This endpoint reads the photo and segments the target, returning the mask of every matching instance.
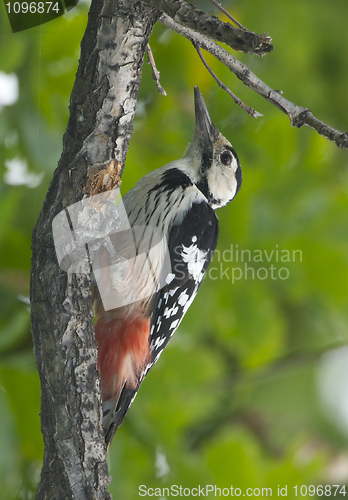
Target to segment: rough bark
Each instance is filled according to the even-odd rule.
[[[38,222],[33,234],[32,279],[31,283],[32,327],[35,354],[42,387],[41,422],[45,446],[44,463],[36,499],[106,499],[112,497],[106,492],[110,481],[107,468],[105,442],[101,427],[101,407],[99,379],[96,367],[97,357],[88,275],[67,274],[59,269],[52,237],[52,220],[59,212],[82,198],[86,188],[91,167],[102,172],[112,164],[123,167],[131,134],[144,55],[148,39],[158,14],[153,8],[139,1],[129,3],[125,0],[92,0],[88,23],[81,47],[81,57],[70,105],[70,119],[63,141],[63,152],[48,193]],[[119,181],[117,172],[112,184]]]

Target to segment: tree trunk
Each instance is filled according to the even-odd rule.
[[[63,152],[33,235],[32,246],[33,250],[31,284],[32,326],[35,356],[40,376],[42,393],[41,408],[41,424],[45,447],[44,462],[36,499],[106,499],[112,497],[106,492],[110,481],[107,468],[105,442],[101,426],[101,406],[99,376],[97,370],[97,351],[94,337],[93,316],[89,290],[90,282],[88,274],[69,274],[59,269],[52,234],[52,220],[60,212],[82,198],[93,174],[110,171],[110,165],[116,167],[110,188],[117,185],[123,168],[131,134],[146,44],[159,13],[141,1],[129,2],[125,0],[93,0],[86,31],[81,46],[81,56],[70,104],[70,118],[63,142]]]

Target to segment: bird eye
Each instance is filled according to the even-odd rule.
[[[220,157],[221,163],[227,166],[231,164],[232,160],[232,156],[230,152],[226,151],[222,153]]]

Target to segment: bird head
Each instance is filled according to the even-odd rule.
[[[225,205],[234,198],[240,188],[242,179],[241,166],[237,155],[231,144],[218,130],[212,122],[199,88],[195,86],[194,91],[196,124],[193,138],[185,153],[185,158],[189,161],[191,177],[194,182],[207,199],[209,204],[215,209]]]

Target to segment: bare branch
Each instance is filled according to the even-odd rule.
[[[213,55],[228,68],[247,86],[259,94],[286,114],[289,118],[292,126],[300,127],[305,125],[317,131],[318,133],[331,141],[336,143],[338,147],[344,148],[348,148],[348,133],[343,133],[329,126],[316,118],[308,108],[296,105],[282,96],[281,93],[271,88],[250,71],[250,69],[233,56],[229,52],[207,37],[197,33],[193,30],[182,26],[171,19],[168,15],[162,14],[160,20],[164,25],[180,34]]]
[[[155,8],[169,16],[173,21],[185,28],[194,30],[199,33],[226,44],[235,50],[257,55],[262,56],[274,49],[271,43],[271,37],[264,35],[266,34],[259,35],[244,29],[239,29],[214,17],[209,15],[183,0],[149,0]]]
[[[255,119],[263,115],[252,108],[248,106],[237,96],[220,80],[210,67],[203,56],[198,44],[193,43],[194,46],[198,54],[204,65],[209,72],[216,81],[220,88],[226,91],[238,105]]]
[[[160,94],[166,96],[167,94],[163,87],[161,85],[159,81],[160,73],[157,69],[156,66],[152,51],[150,46],[148,42],[147,47],[148,48],[146,48],[148,56],[148,62],[151,66],[152,70],[152,76],[156,84],[157,89]]]

